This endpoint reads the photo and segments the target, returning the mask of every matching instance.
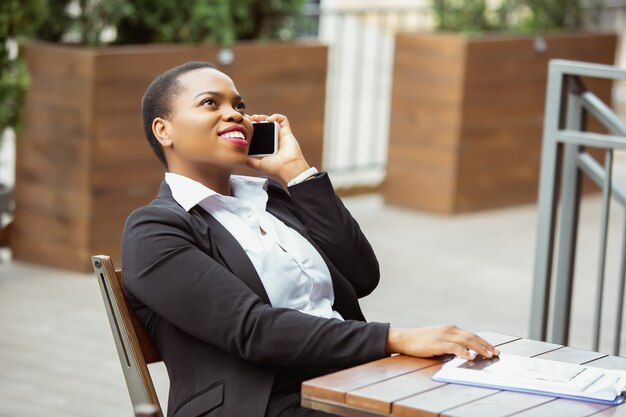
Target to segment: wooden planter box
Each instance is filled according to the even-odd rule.
[[[397,35],[394,67],[388,169],[383,190],[386,202],[390,204],[448,214],[534,202],[537,196],[548,61],[554,58],[613,64],[617,39],[615,34],[571,34],[549,35],[545,37],[547,48],[543,54],[534,50],[534,37],[491,36],[487,37],[468,37],[457,34],[430,34],[405,33]],[[604,101],[610,104],[611,92],[610,80],[587,80],[587,85]]]
[[[25,51],[32,79],[24,115],[24,129],[17,142],[14,228],[12,238],[13,255],[15,259],[80,271],[91,271],[90,256],[100,253],[110,254],[120,262],[119,244],[125,220],[131,210],[152,201],[165,172],[145,139],[141,122],[140,100],[149,82],[166,69],[191,60],[203,60],[216,63],[217,48],[187,45],[151,45],[92,48],[33,43],[26,46]],[[327,48],[316,43],[242,44],[233,47],[234,63],[221,69],[233,78],[251,113],[286,113],[311,165],[321,167]]]

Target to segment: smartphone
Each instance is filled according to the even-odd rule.
[[[253,134],[250,142],[248,154],[250,156],[259,157],[263,157],[276,154],[278,146],[278,134],[279,126],[277,122],[253,122]]]

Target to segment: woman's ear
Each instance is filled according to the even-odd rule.
[[[169,122],[162,118],[158,117],[153,120],[152,125],[152,130],[155,136],[160,143],[163,147],[167,147],[171,146],[172,142],[169,136]]]

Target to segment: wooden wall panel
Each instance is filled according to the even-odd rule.
[[[401,144],[397,144],[389,148],[389,161],[393,160],[394,164],[389,164],[387,170],[387,178],[392,179],[385,183],[385,199],[387,203],[407,207],[422,207],[426,210],[444,213],[450,213],[449,209],[452,205],[454,200],[455,180],[457,162],[455,153],[431,148],[417,148]]]
[[[546,36],[547,49],[543,52],[534,51],[534,37],[492,36],[474,37],[446,34],[399,34],[397,38],[391,113],[390,150],[400,142],[411,145],[417,151],[427,146],[445,149],[454,154],[453,174],[448,176],[435,175],[423,169],[403,170],[403,175],[409,175],[417,183],[438,182],[427,188],[453,189],[447,205],[436,211],[444,213],[464,212],[534,202],[537,195],[548,61],[557,58],[613,64],[617,37],[611,34],[575,34]],[[418,199],[394,195],[401,189],[393,182],[400,181],[394,173],[397,153],[390,151],[389,168],[384,190],[388,203],[433,211],[433,204]],[[606,80],[591,80],[588,86],[609,104],[611,83]],[[410,133],[399,138],[395,135],[397,126]],[[602,131],[593,121],[589,130]],[[450,59],[456,54],[459,58],[457,63]],[[450,101],[451,96],[460,98],[458,102]]]
[[[35,50],[28,47],[26,51],[26,58],[31,72],[32,84],[28,94],[24,118],[24,129],[18,139],[16,157],[15,207],[14,232],[12,239],[13,256],[17,259],[43,263],[58,267],[70,266],[82,261],[89,240],[87,227],[89,202],[87,191],[89,184],[89,160],[91,133],[91,118],[88,113],[92,95],[90,80],[93,66],[89,55],[79,54],[75,50],[59,48]]]
[[[396,48],[393,80],[387,175],[383,189],[386,202],[407,207],[418,207],[437,212],[449,212],[454,202],[454,191],[456,187],[458,132],[461,126],[461,114],[464,57],[464,39],[454,36],[436,36],[425,34],[421,37],[401,34],[396,37]],[[429,57],[418,61],[415,56]]]

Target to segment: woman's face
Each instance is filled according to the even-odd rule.
[[[242,98],[237,91],[233,82],[228,76],[214,69],[202,68],[182,74],[177,81],[182,90],[171,100],[172,112],[168,120],[163,120],[165,137],[164,146],[170,170],[184,174],[206,169],[208,165],[224,169],[231,169],[246,162],[249,142],[253,129],[251,121],[245,115],[245,106]]]

